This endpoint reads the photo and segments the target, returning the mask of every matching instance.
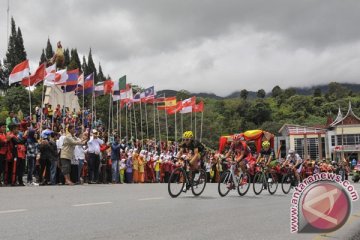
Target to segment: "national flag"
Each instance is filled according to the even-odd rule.
[[[79,76],[77,85],[79,86],[83,86],[84,84],[84,73],[83,73]]]
[[[193,106],[191,105],[189,106],[183,107],[181,111],[179,112],[182,114],[189,113],[193,112]]]
[[[141,94],[142,93],[138,92],[133,96],[132,103],[139,103],[141,99]]]
[[[144,92],[142,92],[140,98],[141,98],[141,102],[150,102],[154,100],[155,96],[154,86],[150,87],[144,90]]]
[[[119,80],[118,81],[114,81],[113,94],[116,95],[120,95],[120,91],[126,89],[126,75],[122,76],[124,77],[119,78]]]
[[[94,90],[95,94],[95,96],[105,95],[104,94],[104,82],[98,82],[95,86]]]
[[[104,82],[104,94],[110,94],[112,93],[112,89],[114,85],[114,82],[111,80],[107,80],[105,81]]]
[[[204,103],[202,100],[200,103],[195,105],[193,109],[193,112],[203,112],[204,110]]]
[[[159,106],[157,107],[159,111],[160,110],[165,110],[171,107],[176,105],[177,104],[176,97],[169,97],[164,99],[164,104],[163,106]]]
[[[183,107],[194,106],[196,103],[196,98],[194,95],[193,97],[183,100],[182,99],[182,103]]]
[[[82,80],[83,82],[81,86],[78,86],[77,91],[78,89],[78,94],[82,94],[83,93],[84,95],[92,93],[94,90],[94,74],[92,73],[87,76],[86,76],[85,80]]]
[[[24,78],[21,83],[22,85],[26,87],[38,85],[37,84],[44,80],[46,74],[45,63],[44,63],[42,64],[41,64],[35,72],[35,73],[30,76],[30,80],[29,78]]]
[[[176,113],[178,112],[183,108],[182,103],[180,100],[175,106],[170,107],[166,109],[167,114],[171,115]]]
[[[13,84],[14,83],[19,82],[23,80],[23,78],[29,78],[29,74],[30,70],[29,65],[29,61],[27,60],[24,61],[16,65],[13,69],[9,76],[9,85]]]
[[[46,68],[46,74],[45,78],[44,83],[45,86],[49,86],[54,85],[56,72],[56,65],[54,62],[54,64]]]
[[[47,75],[46,77],[45,84],[47,86],[58,85],[62,86],[65,85],[68,78],[67,70],[65,69],[55,72],[54,76],[52,73]],[[54,78],[53,80],[48,80],[47,76],[51,77],[55,77]]]
[[[73,69],[75,70],[71,70],[67,71],[68,77],[68,78],[65,83],[64,92],[69,92],[74,91],[77,87],[79,75],[79,69]]]

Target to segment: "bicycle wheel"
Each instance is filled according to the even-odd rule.
[[[237,188],[239,196],[244,196],[248,191],[250,187],[250,175],[247,173],[242,173],[242,174],[239,178],[238,188]]]
[[[261,193],[264,187],[265,186],[266,186],[265,174],[262,172],[257,172],[254,177],[253,184],[253,189],[255,194],[258,195]]]
[[[182,192],[186,182],[186,174],[183,168],[176,168],[171,174],[169,179],[168,186],[168,191],[170,196],[174,198],[178,197],[181,193]]]
[[[293,182],[291,174],[285,174],[282,179],[282,183],[281,184],[282,186],[282,190],[284,194],[288,194],[290,191],[292,183]]]
[[[207,180],[206,173],[203,169],[201,169],[196,172],[198,173],[192,172],[193,177],[192,186],[193,187],[191,187],[193,195],[196,196],[197,196],[201,195],[205,188]]]
[[[267,183],[268,191],[272,196],[275,193],[278,187],[278,182],[277,175],[274,173],[270,173],[268,176]]]
[[[233,182],[231,178],[230,170],[225,170],[227,171],[223,172],[220,178],[220,180],[218,184],[218,189],[219,195],[223,197],[227,195],[228,194],[230,190],[231,184],[233,184]]]

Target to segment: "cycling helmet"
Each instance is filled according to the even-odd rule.
[[[265,148],[271,147],[270,146],[270,142],[268,141],[263,141],[262,143],[262,147]]]
[[[289,154],[294,154],[295,152],[295,150],[291,149],[289,150]]]
[[[191,131],[187,131],[183,133],[183,138],[186,138],[184,139],[189,138],[193,138],[193,132]]]

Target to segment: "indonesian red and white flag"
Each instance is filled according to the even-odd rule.
[[[25,60],[14,67],[10,75],[9,76],[9,85],[13,84],[14,83],[19,82],[23,80],[23,78],[29,78],[29,74],[30,70],[29,65],[29,61],[27,60]]]
[[[38,69],[28,78],[24,78],[21,83],[22,85],[26,87],[35,86],[39,83],[44,80],[46,74],[45,69],[45,62],[38,67]]]
[[[44,84],[45,86],[49,86],[54,85],[55,78],[56,72],[56,64],[54,64],[46,68],[46,74]]]

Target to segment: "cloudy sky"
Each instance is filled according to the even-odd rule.
[[[10,0],[10,14],[22,31],[26,50],[34,69],[49,36],[54,48],[58,40],[62,41],[63,47],[77,48],[81,59],[83,55],[87,55],[91,46],[96,66],[100,61],[104,72],[114,79],[126,74],[130,82],[146,87],[154,85],[157,90],[168,89],[180,90],[184,89],[194,92],[211,92],[224,96],[241,89],[256,91],[262,88],[269,92],[276,84],[283,88],[311,86],[332,81],[355,83],[360,80],[360,31],[358,25],[360,21],[360,1],[356,0],[303,0],[299,1],[281,0],[231,0],[191,0],[68,0],[54,1],[46,0]],[[0,0],[0,58],[4,58],[6,51],[7,16],[6,12],[8,0]]]

